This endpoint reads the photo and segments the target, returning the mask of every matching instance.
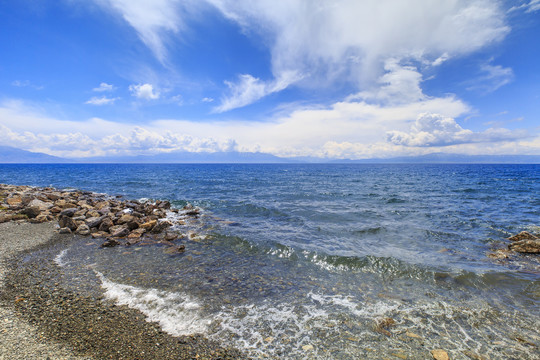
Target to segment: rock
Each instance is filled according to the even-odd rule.
[[[185,252],[185,246],[183,245],[180,245],[176,246],[172,246],[168,247],[165,251],[165,253],[170,254],[180,254]]]
[[[90,234],[90,229],[88,225],[84,224],[78,226],[75,232],[80,235],[86,236]]]
[[[60,199],[61,195],[60,193],[56,192],[51,192],[53,193],[48,193],[44,195],[48,198],[48,199],[52,201],[56,201],[56,200]]]
[[[89,219],[88,217],[85,221],[89,228],[91,228],[98,227],[104,219],[106,217],[90,217]]]
[[[102,221],[99,227],[99,230],[102,231],[107,232],[114,224],[112,220],[110,218],[106,217],[102,220]]]
[[[450,359],[446,351],[445,351],[441,349],[434,349],[436,350],[431,350],[431,353],[434,359],[437,360],[448,360]]]
[[[60,212],[60,216],[64,216],[73,217],[78,210],[77,208],[69,208],[65,209]]]
[[[89,210],[86,215],[88,219],[89,218],[94,218],[92,217],[98,218],[103,216],[97,211],[95,210]]]
[[[100,231],[95,232],[91,233],[92,238],[101,238],[105,237],[110,236],[110,234],[106,232]]]
[[[173,241],[177,239],[178,239],[178,234],[174,232],[169,232],[171,231],[165,233],[164,240],[169,241]]]
[[[21,214],[25,214],[30,219],[32,219],[40,215],[41,211],[38,206],[30,206],[32,207],[27,207],[22,210],[21,213]]]
[[[405,335],[409,337],[418,339],[422,339],[422,337],[412,332],[408,331],[406,331]]]
[[[60,227],[63,228],[68,227],[71,231],[75,231],[76,230],[78,226],[71,217],[65,216],[61,216],[58,222]]]
[[[489,258],[499,260],[503,259],[507,259],[509,258],[508,254],[511,252],[507,249],[498,249],[486,255],[489,257]]]
[[[535,239],[537,240],[522,240],[516,241],[510,244],[509,245],[508,247],[510,250],[522,253],[533,253],[537,254],[540,253],[540,239]]]
[[[519,233],[508,238],[508,240],[513,241],[530,240],[534,240],[539,239],[538,237],[526,231],[523,231]]]
[[[313,345],[303,345],[302,348],[304,351],[310,351],[314,350],[314,349]]]
[[[53,207],[53,204],[52,203],[43,201],[38,199],[35,199],[31,201],[30,202],[27,206],[30,207],[35,207],[39,208],[40,211],[44,211],[48,210]]]
[[[115,237],[125,237],[129,235],[130,233],[129,229],[126,227],[122,227],[118,229],[115,230],[117,231],[112,232],[112,236]]]
[[[132,221],[131,221],[126,224],[127,226],[130,230],[134,230],[138,228],[139,228],[139,224],[138,221],[134,220]]]
[[[48,214],[40,213],[42,214],[38,215],[34,220],[33,218],[33,222],[38,223],[42,223],[46,222],[51,221],[54,219],[52,215]]]
[[[140,225],[140,227],[148,231],[149,230],[153,228],[157,223],[157,220],[152,220],[150,221],[149,221]]]
[[[14,195],[6,199],[7,204],[12,208],[16,208],[22,206],[22,199],[21,197],[17,195]]]
[[[463,353],[470,358],[476,360],[487,360],[487,358],[483,356],[468,350],[464,350]]]
[[[63,209],[57,206],[53,206],[50,210],[51,213],[56,214],[61,212],[62,210]]]
[[[8,214],[0,214],[0,223],[8,222],[12,220],[12,216]]]
[[[114,247],[121,244],[120,243],[118,240],[111,238],[112,239],[108,239],[100,246],[103,247]]]
[[[108,201],[101,201],[97,203],[94,206],[95,209],[100,210],[104,209],[105,207],[109,207],[110,205]]]
[[[71,234],[72,232],[70,228],[67,227],[63,227],[59,229],[59,233],[62,234]]]
[[[147,231],[143,228],[139,228],[131,232],[128,236],[128,238],[139,238]]]
[[[173,224],[168,221],[159,221],[161,222],[157,222],[157,224],[151,229],[151,233],[157,234],[162,232]]]
[[[135,220],[135,217],[129,214],[125,214],[121,216],[116,222],[117,225],[122,225]]]

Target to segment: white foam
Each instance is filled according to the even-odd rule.
[[[67,253],[68,249],[65,249],[55,256],[54,261],[59,267],[63,267],[67,265],[68,263],[69,262],[65,261],[65,257]]]
[[[119,305],[126,305],[131,308],[137,309],[147,316],[147,321],[152,322],[157,322],[164,331],[174,336],[188,335],[198,333],[206,333],[210,320],[202,316],[199,303],[192,297],[185,294],[176,293],[154,289],[147,289],[116,283],[108,279],[103,274],[96,272],[102,283],[102,287],[105,291],[105,297]]]

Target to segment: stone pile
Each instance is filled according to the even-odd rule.
[[[118,245],[148,244],[157,242],[168,245],[167,253],[180,253],[184,251],[184,245],[177,245],[172,242],[178,239],[178,232],[168,231],[173,224],[166,219],[168,212],[180,212],[172,207],[168,201],[142,202],[134,200],[124,200],[119,197],[112,197],[84,191],[62,191],[52,188],[36,188],[32,187],[0,184],[0,223],[17,220],[38,223],[53,221],[57,221],[60,233],[70,234],[70,233],[104,239],[101,247],[110,247]],[[183,214],[195,217],[199,215],[198,209],[188,205],[183,210]]]

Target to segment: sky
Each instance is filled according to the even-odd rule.
[[[200,152],[261,152],[283,157],[315,157],[327,159],[358,159],[421,155],[436,152],[477,155],[540,155],[540,0],[360,0],[16,0],[0,0],[0,145],[65,157],[152,155],[179,151]]]

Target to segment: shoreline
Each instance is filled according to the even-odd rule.
[[[2,248],[11,250],[2,252],[2,274],[0,292],[0,312],[5,319],[16,319],[10,322],[2,321],[0,329],[2,344],[0,348],[0,358],[27,358],[100,359],[104,358],[127,359],[237,359],[243,356],[238,350],[224,347],[199,335],[175,337],[163,332],[156,323],[146,322],[145,315],[126,306],[118,306],[109,301],[105,301],[99,293],[90,294],[83,291],[79,292],[64,286],[62,270],[54,263],[55,252],[74,239],[75,235],[56,234],[52,223],[36,224],[9,222],[0,225],[0,237]],[[26,336],[27,341],[20,341],[21,336]]]

